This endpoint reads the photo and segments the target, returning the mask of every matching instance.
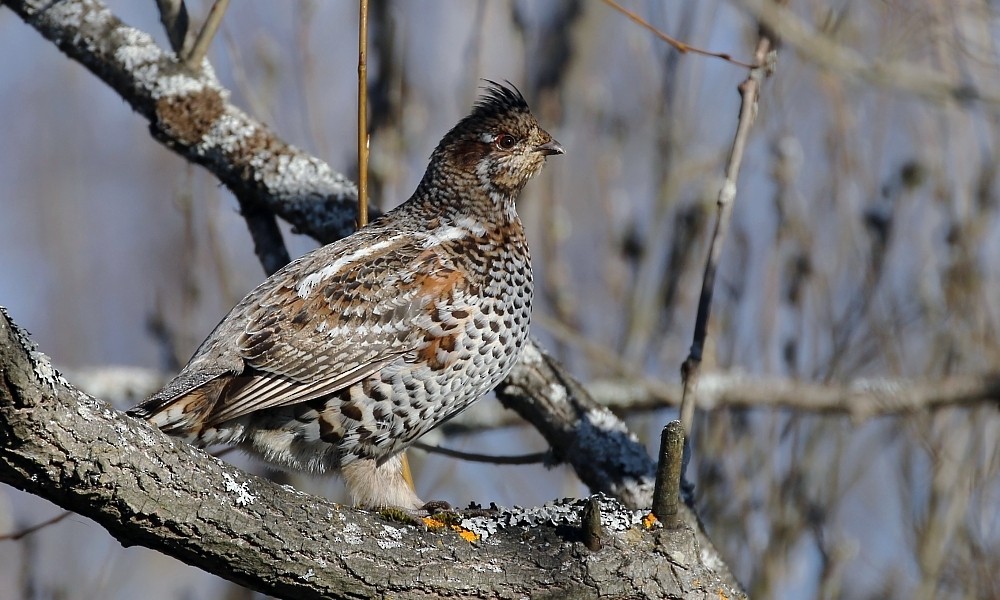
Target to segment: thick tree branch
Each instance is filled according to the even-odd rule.
[[[389,521],[384,514],[353,510],[249,475],[121,413],[70,386],[0,308],[0,480],[95,520],[126,546],[138,544],[157,549],[210,572],[271,595],[288,598],[416,596],[425,597],[512,597],[545,594],[598,595],[692,598],[744,597],[706,565],[693,530],[648,529],[642,513],[630,511],[614,501],[601,500],[603,550],[591,553],[583,546],[580,519],[583,501],[518,511],[502,511],[465,518],[453,527],[434,520]],[[527,551],[524,539],[533,539]]]
[[[123,24],[104,4],[96,0],[32,1],[8,0],[5,4],[40,33],[114,89],[139,114],[148,120],[154,137],[186,159],[205,167],[233,192],[244,209],[260,206],[290,222],[297,230],[326,244],[354,231],[356,187],[342,175],[333,171],[326,163],[281,140],[269,128],[230,103],[228,94],[208,68],[194,73],[177,60],[174,54],[157,46],[149,34]]]

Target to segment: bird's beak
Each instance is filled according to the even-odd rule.
[[[546,156],[551,155],[564,154],[564,148],[555,139],[551,139],[547,142],[539,145],[535,147],[535,151],[539,152]]]

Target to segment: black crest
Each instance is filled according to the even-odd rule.
[[[432,156],[431,164],[428,168],[428,173],[432,172],[436,163],[445,164],[457,164],[468,167],[473,165],[489,152],[489,144],[484,143],[480,136],[492,132],[503,123],[502,129],[510,129],[520,123],[526,123],[525,115],[530,116],[530,110],[524,98],[518,89],[509,82],[503,85],[491,80],[484,80],[483,93],[476,101],[471,112],[449,131],[442,139]],[[445,152],[450,155],[449,159],[436,159],[432,157]]]
[[[484,117],[501,115],[510,112],[529,112],[529,108],[521,92],[512,84],[508,81],[503,85],[491,80],[484,80],[487,84],[484,88],[485,92],[477,101],[473,109],[472,115],[478,117]]]

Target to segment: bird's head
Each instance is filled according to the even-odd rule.
[[[501,196],[512,201],[517,197],[527,181],[541,170],[547,156],[564,153],[563,147],[538,125],[521,93],[511,85],[506,86],[489,81],[485,92],[479,99],[470,114],[459,122],[442,140],[432,156],[432,165],[437,160],[444,162],[448,168],[458,171],[465,178],[471,177],[492,196]]]

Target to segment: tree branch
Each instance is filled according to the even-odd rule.
[[[701,376],[698,391],[698,406],[700,410],[734,409],[785,409],[848,416],[857,422],[876,417],[891,416],[948,408],[1000,402],[1000,374],[959,375],[933,380],[878,377],[831,384],[815,383],[775,377],[763,378],[734,373],[726,374],[708,373]],[[655,382],[604,380],[589,383],[588,390],[603,404],[620,413],[644,411],[679,404],[681,389],[679,385]]]
[[[215,0],[203,25],[189,53],[184,58],[185,65],[192,70],[196,70],[200,69],[209,47],[220,25],[228,4],[228,0]]]
[[[583,483],[595,492],[599,491],[620,499],[625,505],[635,508],[651,506],[656,466],[644,448],[622,422],[609,411],[594,402],[580,383],[571,378],[555,359],[538,350],[536,342],[523,349],[518,366],[495,390],[500,402],[537,428],[550,445],[556,458],[571,465]]]
[[[680,419],[687,437],[691,436],[695,409],[697,402],[697,389],[704,348],[707,337],[716,277],[723,245],[727,237],[737,190],[737,185],[743,157],[751,129],[757,115],[760,89],[763,81],[772,72],[776,44],[770,33],[762,28],[759,33],[754,57],[756,66],[751,69],[747,77],[739,86],[741,102],[737,127],[725,168],[725,178],[718,193],[715,225],[710,240],[710,246],[703,273],[702,284],[689,354],[681,366],[683,389],[680,405]]]
[[[160,16],[160,20],[167,34],[171,48],[178,57],[182,57],[186,51],[185,47],[188,35],[189,17],[184,0],[157,0],[157,5]]]
[[[171,555],[200,568],[265,593],[284,598],[307,598],[399,596],[508,597],[542,593],[555,594],[712,598],[744,596],[705,564],[693,530],[647,529],[642,512],[630,511],[613,500],[599,499],[605,531],[601,553],[591,553],[580,543],[582,500],[525,510],[499,511],[467,517],[451,527],[435,519],[388,521],[387,516],[405,517],[392,510],[375,513],[354,510],[249,475],[116,410],[70,385],[35,348],[27,336],[0,308],[0,480],[95,520],[125,546],[143,545]],[[533,539],[527,552],[523,540]]]
[[[278,138],[273,131],[229,102],[229,91],[221,86],[211,69],[191,72],[170,53],[160,48],[147,33],[125,25],[99,0],[66,0],[61,2],[9,0],[6,5],[66,54],[114,89],[135,111],[149,121],[152,136],[185,159],[205,167],[233,192],[244,210],[261,207],[291,223],[297,230],[326,244],[353,232],[356,212],[356,186],[345,177],[333,171],[329,165]]]

